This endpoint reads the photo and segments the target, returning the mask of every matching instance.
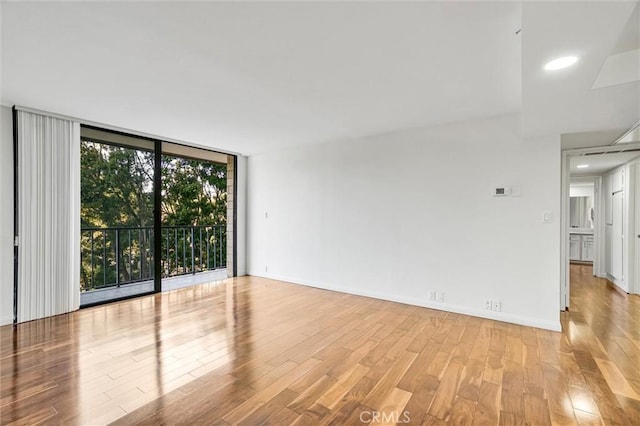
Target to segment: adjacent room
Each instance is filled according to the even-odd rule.
[[[1,1],[0,210],[0,424],[170,424],[271,425],[452,424],[467,425],[640,424],[640,5],[638,1],[213,2],[69,2]]]
[[[633,256],[639,254],[635,248],[636,240],[634,233],[636,229],[635,218],[640,211],[635,208],[634,203],[640,199],[640,189],[636,183],[640,164],[640,149],[634,145],[617,144],[606,150],[599,150],[588,149],[570,156],[569,227],[569,259],[575,270],[607,280],[616,289],[624,293],[634,293],[635,274],[640,264]]]

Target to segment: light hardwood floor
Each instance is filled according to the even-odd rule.
[[[245,277],[83,310],[72,314],[0,328],[1,424],[171,424],[362,424],[374,419],[374,410],[382,414],[374,421],[411,419],[409,424],[640,424],[640,297],[621,294],[599,279],[594,279],[588,266],[572,265],[571,311],[562,315],[563,333],[553,332],[250,277]]]

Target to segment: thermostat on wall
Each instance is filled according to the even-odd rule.
[[[511,193],[511,188],[506,186],[501,186],[497,187],[493,187],[493,196],[498,197],[505,196],[509,196]]]

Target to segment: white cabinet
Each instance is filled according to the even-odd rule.
[[[570,260],[581,260],[581,236],[579,235],[570,235],[570,241],[569,239],[570,249]]]
[[[569,243],[570,246],[569,253],[570,260],[588,262],[592,262],[594,257],[594,240],[593,235],[589,234],[582,235],[580,234],[570,234]]]
[[[589,261],[593,262],[594,258],[594,253],[593,249],[594,245],[594,240],[592,235],[582,235],[582,240],[581,261]]]

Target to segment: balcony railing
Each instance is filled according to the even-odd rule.
[[[152,280],[155,274],[153,258],[154,236],[153,227],[109,227],[105,228],[81,228],[81,290],[84,291]],[[161,232],[162,244],[161,257],[162,277],[168,277],[189,274],[218,269],[226,268],[226,225],[200,225],[198,226],[163,226]]]

